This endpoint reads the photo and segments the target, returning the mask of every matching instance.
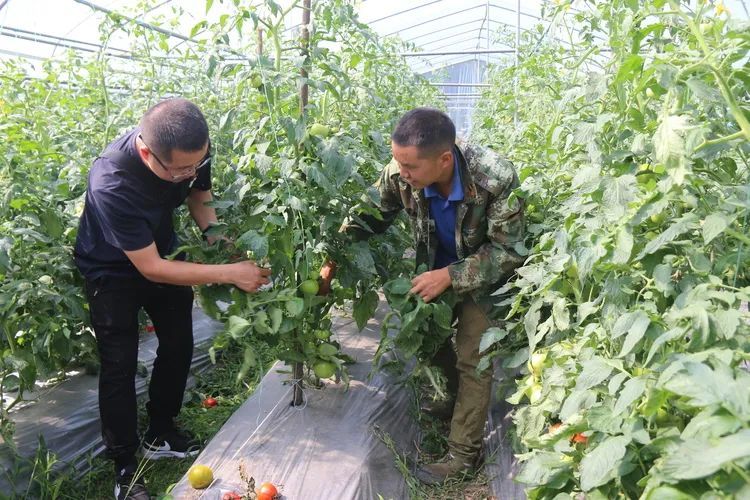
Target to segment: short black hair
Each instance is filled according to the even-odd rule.
[[[153,149],[156,154],[164,157],[167,161],[171,160],[173,150],[178,150],[188,152],[198,151],[205,147],[209,138],[207,122],[201,110],[189,100],[182,98],[172,98],[161,102],[148,109],[140,121],[141,134],[148,147]]]
[[[434,156],[451,149],[455,142],[456,136],[456,130],[454,124],[448,115],[439,110],[425,107],[420,107],[407,112],[399,121],[391,137],[392,141],[400,146],[416,146],[421,154],[425,156]]]

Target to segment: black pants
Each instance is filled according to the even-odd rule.
[[[192,287],[161,285],[141,279],[127,280],[112,278],[102,278],[86,283],[86,292],[90,308],[91,320],[96,336],[101,365],[99,380],[99,404],[103,436],[107,456],[115,460],[116,465],[121,466],[133,460],[139,444],[137,432],[137,405],[135,387],[138,351],[138,313],[141,308],[145,309],[154,325],[159,344],[152,371],[147,407],[151,430],[157,434],[172,429],[174,419],[180,411],[193,351],[192,309],[193,297]]]

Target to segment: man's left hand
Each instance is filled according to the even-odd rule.
[[[451,280],[447,267],[441,269],[425,272],[415,277],[411,282],[413,286],[410,292],[419,295],[425,302],[429,302],[437,297],[451,285]]]

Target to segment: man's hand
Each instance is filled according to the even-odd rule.
[[[268,277],[271,273],[271,269],[257,266],[253,261],[242,261],[229,265],[234,266],[232,284],[246,292],[255,292],[261,286],[270,283]]]
[[[318,295],[322,296],[329,295],[331,288],[331,281],[333,280],[337,266],[336,263],[330,260],[326,260],[320,270],[319,287]]]
[[[425,302],[429,302],[437,297],[451,285],[451,280],[447,267],[441,269],[425,272],[415,277],[411,282],[413,286],[409,293],[418,294]]]

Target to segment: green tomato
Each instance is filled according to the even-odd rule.
[[[333,363],[325,361],[319,361],[314,364],[313,369],[314,372],[317,377],[323,379],[332,377],[336,372],[336,365]]]
[[[535,383],[530,389],[528,396],[531,403],[534,404],[542,399],[542,391],[543,389],[541,384]]]
[[[329,127],[319,123],[314,123],[309,130],[310,135],[324,138],[330,136],[330,131]]]
[[[319,285],[317,281],[309,279],[302,282],[300,286],[302,293],[308,296],[312,296],[317,294],[319,290]]]
[[[532,373],[537,377],[540,375],[547,356],[547,352],[534,352],[531,357],[530,361],[529,361],[527,366]]]
[[[318,329],[320,330],[315,330],[314,334],[317,339],[320,340],[327,340],[330,338],[331,332],[326,330],[324,330]]]
[[[667,215],[666,212],[662,211],[662,212],[657,213],[650,216],[649,218],[652,223],[659,225],[663,223],[666,219]]]

